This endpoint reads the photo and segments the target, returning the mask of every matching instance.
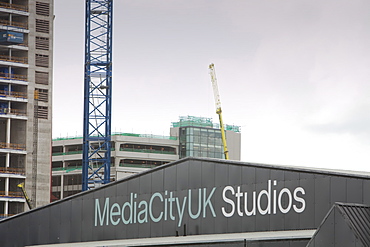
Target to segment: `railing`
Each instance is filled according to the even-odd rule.
[[[4,108],[0,108],[0,115],[3,114],[8,114],[20,116],[26,116],[27,114],[26,110],[14,109]]]
[[[0,2],[0,6],[1,8],[5,8],[17,10],[28,12],[28,6],[26,5],[21,5],[6,3]]]
[[[172,155],[176,155],[176,152],[174,151],[155,150],[153,149],[142,149],[126,148],[120,148],[120,151],[134,152],[149,153],[166,154]]]
[[[82,168],[82,166],[71,166],[67,167],[60,167],[52,168],[52,171],[64,171],[68,172],[76,170],[81,170]],[[114,165],[114,163],[111,163],[111,167],[115,166]]]
[[[0,79],[5,79],[16,80],[27,81],[27,76],[25,75],[21,75],[9,73],[6,73],[0,72]]]
[[[19,198],[23,198],[23,196],[22,192],[20,192],[8,191],[6,194],[6,191],[0,191],[0,197],[8,197]]]
[[[84,152],[81,150],[78,151],[64,152],[52,153],[52,156],[69,155],[77,154],[81,154]]]
[[[127,136],[140,137],[158,139],[164,139],[173,140],[177,140],[177,137],[173,136],[165,136],[149,134],[144,134],[126,133],[121,133],[116,132],[112,133],[112,136]],[[66,137],[54,138],[53,141],[64,140],[80,139],[84,139],[83,138],[82,136],[75,136],[73,137]]]
[[[28,63],[28,58],[26,57],[16,57],[4,55],[0,55],[0,60],[4,61],[13,62],[21,63],[26,64]]]
[[[13,174],[25,175],[25,169],[19,168],[2,167],[1,167],[0,168],[0,173]]]
[[[69,172],[75,170],[81,170],[82,168],[82,166],[77,166],[73,167],[62,167],[52,168],[52,171],[64,171]]]
[[[112,136],[127,136],[140,137],[147,138],[160,139],[177,140],[177,137],[171,136],[154,135],[152,134],[143,134],[127,133],[112,133]]]
[[[28,23],[19,22],[11,21],[11,22],[8,20],[1,20],[0,18],[0,25],[10,26],[12,27],[16,27],[24,29],[28,29]]]
[[[14,214],[0,214],[0,219],[3,219],[9,217],[14,216]]]
[[[143,164],[136,164],[124,163],[120,163],[119,166],[122,167],[128,167],[143,168],[153,168],[159,166],[160,164],[159,165]]]
[[[19,92],[12,91],[8,91],[0,90],[0,97],[13,97],[18,98],[27,99],[27,93]]]
[[[24,151],[26,148],[27,147],[23,144],[19,144],[9,143],[0,142],[0,149],[9,149],[20,150]]]
[[[79,150],[75,151],[61,152],[58,152],[52,153],[52,156],[69,155],[78,154],[82,154],[83,152],[83,150]],[[115,149],[113,148],[111,148],[111,151],[115,151]]]

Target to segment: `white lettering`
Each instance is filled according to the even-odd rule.
[[[285,214],[289,212],[291,208],[292,204],[292,196],[290,190],[286,188],[283,188],[280,192],[278,198],[278,206],[281,212]],[[288,202],[288,206],[285,208],[283,208],[282,204],[281,199],[284,193],[286,193],[288,196],[289,201]]]
[[[271,180],[268,180],[268,191],[264,190],[261,191],[258,196],[257,202],[258,210],[261,215],[270,214],[271,208]],[[267,199],[267,205],[265,210],[262,209],[261,204],[261,199],[263,195],[266,195]]]
[[[298,213],[302,213],[305,209],[306,203],[305,205],[305,200],[302,198],[297,196],[297,193],[300,192],[303,194],[301,195],[305,195],[305,190],[301,187],[299,187],[295,189],[293,194],[294,198],[294,200],[295,200],[300,203],[302,204],[301,208],[299,208],[295,205],[293,205],[293,209]]]
[[[186,201],[187,197],[184,197],[182,208],[180,208],[179,201],[179,200],[180,199],[176,198],[176,202],[179,215],[179,218],[178,227],[182,226],[181,225],[184,213],[185,205],[186,205]]]
[[[100,210],[99,199],[95,199],[95,226],[97,226],[97,221],[99,215],[100,225],[101,226],[102,226],[104,221],[104,218],[106,218],[106,225],[108,225],[108,212],[109,202],[109,198],[106,198],[105,202],[104,207],[103,215],[102,215]]]
[[[120,218],[118,218],[115,220],[112,218],[115,216],[120,216],[121,214],[120,207],[118,203],[114,203],[111,208],[110,213],[110,220],[112,225],[116,225],[120,222]],[[116,211],[115,212],[115,207],[118,210]]]
[[[162,211],[156,219],[153,215],[152,209],[153,211],[153,202],[155,197],[158,197],[162,203],[163,201],[163,196],[158,192],[157,192],[153,194],[150,200],[149,205],[149,213],[150,217],[153,222],[158,222],[162,219],[163,213]]]
[[[231,205],[231,210],[228,214],[228,211],[227,213],[225,207],[222,207],[222,212],[225,217],[229,217],[233,216],[235,210],[235,206],[234,201],[226,197],[226,191],[231,191],[231,194],[234,195],[235,193],[234,188],[230,186],[226,186],[223,191],[222,197],[225,202]]]

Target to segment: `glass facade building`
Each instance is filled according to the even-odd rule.
[[[221,134],[221,130],[217,129],[202,127],[197,127],[189,126],[187,127],[180,127],[179,134],[180,159],[188,156],[195,157],[202,157],[217,158],[221,159],[224,158],[222,141]]]
[[[180,116],[178,122],[173,122],[172,125],[171,136],[178,136],[179,142],[179,158],[192,157],[206,157],[211,158],[224,159],[224,154],[221,133],[219,124],[213,122],[211,118],[188,116]],[[232,125],[225,125],[228,147],[230,143],[234,151],[233,155],[233,159],[240,160],[240,127]]]

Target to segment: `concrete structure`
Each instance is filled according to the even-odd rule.
[[[81,193],[37,209],[0,221],[0,237],[2,246],[165,246],[294,247],[331,247],[348,246],[363,247],[370,246],[370,173],[270,165],[204,158],[185,158],[134,175],[99,188]]]
[[[179,159],[178,152],[178,143],[177,138],[160,136],[122,133],[113,135],[111,139],[112,143],[111,178],[112,181],[118,180],[160,165],[168,163]],[[64,139],[53,140],[52,155],[52,201],[56,200],[81,192],[82,188],[82,138],[68,138]]]
[[[162,136],[133,134],[128,133],[114,134],[111,139],[113,150],[111,153],[111,180],[113,181],[127,177],[139,172],[171,162],[183,157],[199,157],[222,158],[223,154],[220,130],[217,125],[213,124],[211,118],[188,117],[180,117],[180,121],[171,123],[173,126],[170,130],[171,136],[166,137]],[[52,149],[52,201],[60,199],[78,193],[82,190],[81,184],[82,154],[82,138],[61,138],[53,140]],[[227,127],[234,130],[226,130],[228,142],[230,143],[230,158],[236,160],[240,160],[241,140],[240,130],[237,126]]]
[[[53,0],[0,0],[0,214],[4,217],[22,212],[27,208],[21,190],[16,186],[24,181],[26,189],[34,207],[42,206],[50,202],[50,178],[51,142],[52,100],[51,96],[52,88],[53,7]]]

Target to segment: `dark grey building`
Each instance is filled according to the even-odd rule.
[[[0,232],[1,246],[175,246],[231,246],[274,247],[305,246],[312,247],[349,246],[364,247],[370,245],[370,209],[370,173],[364,173],[267,165],[205,158],[186,158],[132,176],[112,183],[97,189],[81,193],[42,207],[0,221]]]

